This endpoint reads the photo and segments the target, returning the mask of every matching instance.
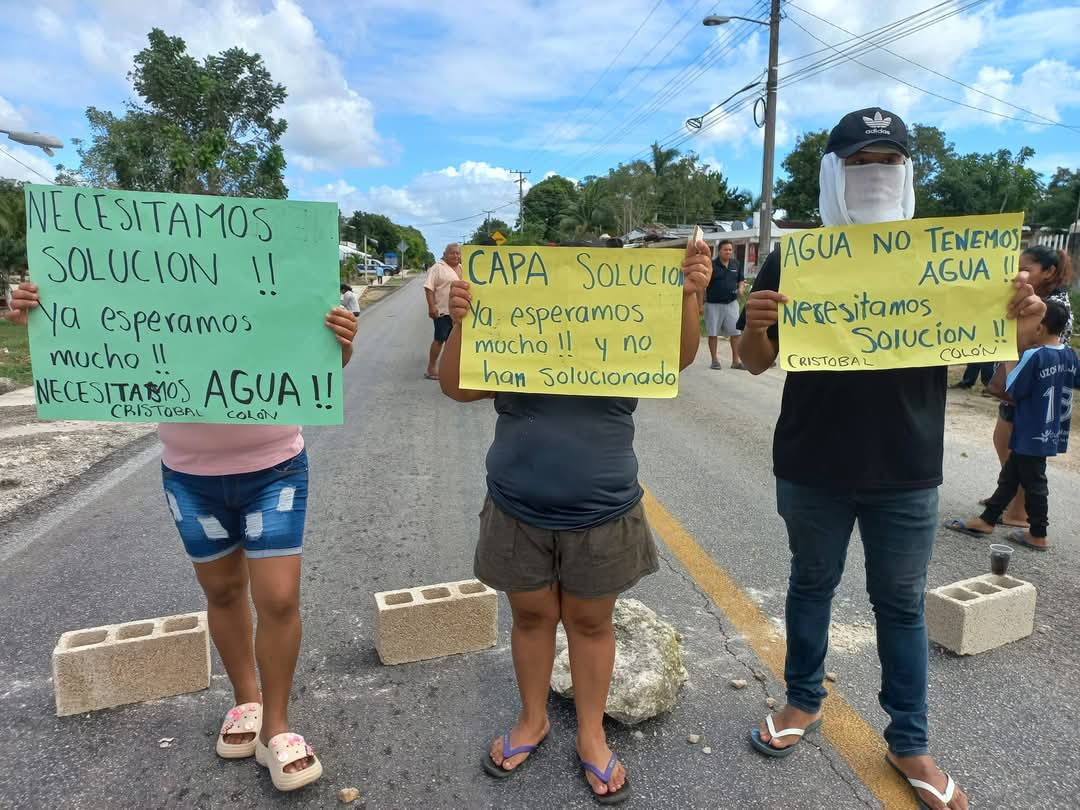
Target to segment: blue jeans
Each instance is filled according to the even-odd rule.
[[[867,590],[876,617],[877,647],[883,675],[879,703],[892,720],[883,733],[891,751],[898,756],[928,754],[927,690],[928,672],[928,642],[924,614],[925,584],[937,527],[938,488],[901,491],[829,491],[777,479],[778,512],[787,525],[792,561],[786,605],[787,651],[785,670],[788,704],[806,712],[817,713],[826,694],[823,684],[832,599],[842,577],[851,533],[857,519],[864,546]]]
[[[242,547],[249,559],[301,554],[308,493],[308,461],[306,449],[299,454],[265,470],[238,474],[205,476],[184,473],[162,466],[163,485],[167,503],[189,557],[194,563],[208,563],[225,557]]]

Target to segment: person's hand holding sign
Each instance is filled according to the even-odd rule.
[[[21,282],[13,291],[9,303],[9,311],[4,313],[4,319],[15,324],[25,326],[28,322],[29,311],[39,306],[38,287],[30,282]]]
[[[694,361],[700,342],[700,301],[711,280],[712,274],[711,252],[709,246],[700,238],[701,232],[700,228],[696,228],[694,234],[688,242],[685,256],[681,265],[681,270],[683,277],[683,302],[680,357],[680,370],[687,368]]]
[[[768,330],[777,324],[779,319],[779,306],[789,301],[786,296],[777,291],[764,289],[752,292],[748,297],[744,308],[745,324],[740,341],[740,351],[743,362],[752,374],[759,374],[771,366],[778,353],[778,342],[768,336]]]
[[[1035,330],[1041,322],[1046,312],[1046,302],[1037,295],[1029,280],[1027,271],[1020,271],[1013,283],[1016,290],[1007,308],[1007,318],[1017,319],[1017,348],[1021,353],[1031,344]]]
[[[342,367],[348,364],[353,352],[353,341],[358,330],[358,322],[356,316],[341,306],[332,308],[326,315],[325,324],[334,334],[341,347],[342,355]]]
[[[459,326],[469,313],[472,297],[469,283],[463,280],[456,280],[451,283],[449,295],[449,306],[450,314],[455,326]]]

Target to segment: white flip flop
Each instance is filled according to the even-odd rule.
[[[255,753],[256,741],[261,730],[262,722],[262,706],[258,703],[249,703],[236,706],[227,712],[217,739],[216,752],[220,757],[228,759],[237,759],[250,757]],[[254,734],[253,738],[249,742],[241,743],[229,743],[224,740],[226,734],[236,735],[245,734]]]
[[[269,770],[273,784],[279,790],[285,792],[298,789],[319,779],[323,771],[321,763],[303,737],[288,731],[272,737],[265,746],[259,741],[256,746],[255,753],[256,762]],[[306,768],[290,773],[284,770],[287,765],[309,757],[312,761]]]

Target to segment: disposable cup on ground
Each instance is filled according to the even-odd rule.
[[[990,544],[990,553],[991,572],[995,575],[1002,576],[1006,574],[1013,550],[1010,546],[998,544]]]

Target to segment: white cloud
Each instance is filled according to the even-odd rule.
[[[0,95],[0,128],[11,130],[25,129],[26,125],[26,120],[22,113],[18,110],[6,99]]]
[[[109,81],[123,83],[135,54],[146,45],[146,33],[155,26],[184,39],[191,54],[197,58],[235,46],[261,54],[274,80],[285,85],[289,94],[281,113],[290,123],[283,140],[288,157],[305,170],[335,171],[384,165],[388,155],[396,154],[396,146],[385,141],[376,130],[374,105],[349,85],[338,57],[330,53],[297,0],[275,0],[269,9],[254,0],[172,0],[166,3],[134,3],[109,0],[84,11],[84,17],[72,23],[79,54],[90,69]],[[36,24],[45,36],[51,36],[58,11],[63,13],[64,0],[50,0],[36,11]]]
[[[490,209],[493,217],[511,223],[516,219],[518,203],[516,177],[510,170],[476,161],[467,161],[458,165],[420,174],[401,187],[382,185],[362,190],[342,179],[314,188],[298,190],[300,194],[316,199],[336,201],[345,215],[357,210],[382,213],[399,224],[420,226],[433,252],[437,254],[446,243],[460,240],[463,235],[472,233]]]
[[[0,178],[5,178],[35,183],[51,183],[56,175],[56,171],[53,165],[37,150],[32,151],[7,140],[0,140],[0,162]]]

